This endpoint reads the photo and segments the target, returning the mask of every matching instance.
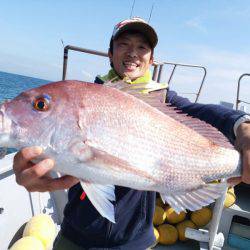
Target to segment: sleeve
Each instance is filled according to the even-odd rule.
[[[102,79],[101,80],[99,75],[98,74],[95,78],[94,83],[101,84],[103,84],[104,83]]]
[[[244,112],[230,109],[221,105],[209,104],[192,103],[186,98],[178,96],[176,92],[168,90],[166,98],[167,102],[181,110],[186,113],[194,117],[204,121],[215,127],[219,130],[229,139],[231,143],[234,143],[235,139],[234,129],[234,125],[237,120],[245,114]]]

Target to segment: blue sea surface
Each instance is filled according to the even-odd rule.
[[[0,101],[1,101],[5,99],[11,99],[16,96],[20,93],[28,89],[29,89],[43,85],[51,81],[30,77],[11,73],[3,72],[0,71]]]

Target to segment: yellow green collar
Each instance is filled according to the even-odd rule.
[[[129,84],[145,83],[149,83],[151,80],[151,74],[149,70],[147,71],[146,72],[144,76],[140,77],[133,81],[128,78],[129,77],[124,77],[123,79],[116,73],[114,69],[110,69],[107,75],[102,76],[98,76],[99,78],[105,82],[117,82],[115,81],[121,80]]]
[[[150,71],[148,70],[145,74],[144,76],[140,77],[133,81],[132,82],[129,78],[125,77],[123,79],[113,70],[115,69],[111,69],[106,76],[98,76],[99,80],[100,78],[104,83],[110,82],[112,83],[121,80],[126,83],[129,84],[133,85],[131,88],[132,89],[136,90],[141,93],[147,94],[153,91],[165,89],[169,86],[168,85],[167,83],[158,83],[152,80]],[[132,84],[137,84],[135,85]]]

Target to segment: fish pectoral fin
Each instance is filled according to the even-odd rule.
[[[93,157],[93,151],[91,147],[84,142],[78,139],[73,139],[70,144],[69,147],[70,152],[74,155],[74,157],[80,161],[81,162],[83,162],[87,161]]]
[[[142,171],[143,170],[139,170],[138,169],[136,173],[134,173],[134,169],[137,169],[127,161],[115,156],[110,154],[97,147],[99,146],[89,141],[84,142],[80,141],[73,141],[70,145],[70,150],[71,152],[78,161],[83,162],[89,166],[93,167],[97,169],[102,169],[102,170],[106,169],[114,172],[119,173],[122,171],[125,173],[133,175],[133,174],[137,174],[147,175],[147,173]]]
[[[216,183],[206,184],[203,186],[199,188],[186,193],[174,195],[168,195],[160,194],[163,201],[167,202],[175,211],[175,212],[179,213],[182,211],[186,211],[186,209],[193,211],[197,210],[212,203],[224,193],[228,186],[227,183],[223,182],[221,183]]]
[[[78,161],[87,163],[92,166],[97,166],[108,167],[112,167],[115,169],[119,169],[119,166],[124,167],[133,168],[131,167],[129,165],[129,163],[114,156],[109,154],[106,152],[98,148],[98,145],[91,143],[93,142],[87,141],[84,142],[77,139],[71,141],[69,148],[70,151]]]
[[[111,202],[111,201],[115,201],[115,187],[112,185],[103,185],[90,183],[88,182],[80,181],[81,185],[89,199],[93,205],[102,216],[106,218],[110,221],[114,223],[115,223],[115,217],[114,206]]]

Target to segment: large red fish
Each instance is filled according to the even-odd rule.
[[[167,202],[178,212],[185,209],[195,210],[212,202],[219,196],[225,187],[225,184],[207,184],[213,180],[241,175],[241,167],[239,154],[236,150],[222,147],[172,118],[131,95],[110,87],[82,82],[72,81],[63,81],[48,84],[22,93],[12,100],[1,105],[0,118],[0,146],[20,148],[28,146],[38,145],[44,147],[44,157],[50,157],[54,159],[56,164],[55,169],[61,173],[75,176],[79,178],[84,189],[92,203],[103,216],[114,222],[114,208],[110,201],[115,200],[114,185],[126,186],[134,189],[156,191],[160,193],[163,199]]]

